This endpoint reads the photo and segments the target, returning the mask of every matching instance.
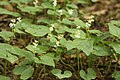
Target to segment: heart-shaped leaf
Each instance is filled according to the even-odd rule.
[[[27,79],[31,77],[33,73],[34,69],[33,70],[32,66],[28,65],[21,65],[23,66],[18,66],[14,68],[13,72],[15,73],[13,74],[20,75],[21,75],[20,78],[23,79]]]
[[[96,78],[96,74],[94,70],[92,68],[88,68],[87,71],[87,72],[86,74],[84,70],[80,70],[79,75],[80,73],[81,78],[85,79],[83,80],[88,80],[95,79]]]
[[[35,57],[34,60],[37,63],[45,64],[46,65],[52,66],[55,67],[54,59],[56,58],[54,57],[55,54],[54,53],[48,53],[42,56],[39,56],[39,58]],[[40,58],[40,59],[39,59]]]
[[[66,72],[65,70],[62,75],[62,71],[59,69],[54,69],[50,72],[52,72],[52,74],[56,76],[60,79],[64,78],[68,78],[72,76],[72,75],[71,71],[66,70]]]
[[[111,51],[109,47],[102,45],[98,45],[94,46],[94,49],[92,53],[98,56],[107,56],[111,55]]]

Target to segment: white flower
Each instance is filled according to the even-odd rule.
[[[75,28],[80,29],[81,27],[77,25],[77,27]]]
[[[33,42],[38,43],[38,41],[36,40]]]
[[[71,16],[73,13],[73,9],[69,9],[68,12]]]
[[[36,4],[38,4],[38,0],[35,0],[33,3],[35,7],[39,6]]]
[[[52,34],[48,34],[47,37],[48,41],[52,36]]]
[[[17,21],[15,19],[11,19],[11,22],[14,23]]]
[[[58,10],[58,11],[60,14],[61,16],[63,14],[63,10]]]
[[[91,24],[93,21],[94,23],[94,19],[90,19],[87,21]]]
[[[38,41],[36,39],[33,43],[33,47],[36,48],[38,45]]]
[[[54,30],[53,27],[51,27],[48,29],[52,32]]]
[[[63,38],[63,35],[62,34],[58,35],[57,39],[58,38],[59,39]]]
[[[38,44],[37,43],[33,43],[33,47],[36,48],[37,48]]]
[[[11,28],[15,26],[15,24],[14,23],[10,23],[9,26]]]
[[[81,36],[80,35],[80,31],[78,31],[80,30],[76,31],[75,38],[80,38]]]
[[[38,0],[35,0],[36,3],[38,3]]]
[[[58,41],[56,41],[56,46],[60,46],[60,42]]]
[[[52,27],[55,27],[55,24],[51,24]]]
[[[86,22],[86,28],[88,28],[92,25],[90,23]]]
[[[18,22],[21,22],[21,17],[19,17],[17,18]]]
[[[53,5],[54,7],[57,6],[57,0],[53,0]]]

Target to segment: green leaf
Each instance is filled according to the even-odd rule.
[[[90,0],[93,2],[98,2],[100,0]]]
[[[38,23],[42,23],[50,25],[51,24],[55,22],[55,21],[48,18],[42,18],[41,20],[41,18],[37,20]]]
[[[89,0],[76,0],[79,2],[77,3],[85,4],[89,4],[90,3]]]
[[[104,32],[106,33],[99,34],[101,35],[93,36],[94,42],[95,44],[100,42],[104,42],[102,41],[107,38],[111,35],[109,32]]]
[[[73,3],[72,4],[68,4],[65,6],[75,9],[79,8],[74,4]]]
[[[23,79],[27,79],[31,77],[33,73],[34,69],[33,70],[32,66],[28,65],[21,65],[23,66],[18,66],[14,68],[13,73],[17,75],[21,75],[20,78]]]
[[[31,67],[33,66],[29,66],[21,73],[21,77],[19,78],[23,79],[27,79],[31,77],[32,77],[32,75],[34,71],[35,70]]]
[[[99,30],[88,30],[90,33],[95,34],[100,34],[103,33]]]
[[[0,80],[12,80],[10,78],[2,75],[0,75]]]
[[[72,76],[72,75],[71,71],[66,70],[66,72],[65,70],[63,74],[60,72],[63,72],[59,69],[54,69],[50,72],[52,72],[52,74],[56,76],[60,79],[64,78],[68,78]]]
[[[71,37],[75,39],[75,38],[84,39],[86,38],[86,34],[83,30],[79,30],[77,31],[75,32],[77,33],[70,34]]]
[[[112,42],[108,45],[110,46],[114,49],[116,53],[120,54],[120,43],[114,42]]]
[[[65,27],[66,28],[64,28],[66,32],[72,33],[76,33],[78,30],[78,29]]]
[[[41,63],[41,64],[44,64],[49,66],[52,66],[55,67],[54,59],[56,58],[54,57],[55,54],[54,53],[48,53],[42,56],[39,56],[39,58],[35,57],[34,60],[36,63]],[[40,58],[40,59],[39,59]]]
[[[47,47],[40,45],[36,47],[33,45],[28,45],[26,48],[30,51],[34,52],[32,53],[37,53],[41,54],[42,53],[47,53],[45,52],[49,49]]]
[[[29,60],[32,61],[34,56],[34,54],[28,51],[21,49],[17,47],[12,46],[8,44],[2,43],[0,43],[0,51],[1,49],[0,54],[1,55],[3,56],[0,56],[8,60],[9,62],[10,60],[12,64],[13,62],[18,60],[18,58],[14,55],[18,55],[20,57],[25,57]],[[3,53],[4,53],[4,54],[3,55]]]
[[[0,1],[0,5],[8,5],[10,3],[7,1]]]
[[[1,38],[2,37],[7,41],[9,41],[12,36],[13,38],[14,34],[14,33],[7,31],[3,31],[1,32],[0,33]]]
[[[73,23],[78,27],[83,28],[87,27],[86,26],[86,25],[83,21],[78,18],[76,19],[75,19]]]
[[[13,73],[17,75],[23,74],[21,73],[29,66],[23,65],[19,66],[17,66],[13,69]]]
[[[87,75],[84,70],[80,70],[79,75],[80,73],[80,76],[84,79],[86,79],[86,75]]]
[[[42,6],[43,8],[54,9],[53,5],[49,2],[45,2],[41,4],[43,5]]]
[[[19,59],[15,56],[11,54],[7,51],[3,50],[5,49],[0,49],[0,58],[2,58],[7,60],[12,63],[13,63]]]
[[[96,73],[92,68],[88,68],[87,71],[87,75],[84,70],[80,70],[79,75],[80,73],[80,76],[85,80],[89,80],[97,78],[96,77]]]
[[[70,49],[76,48],[83,51],[86,55],[90,55],[93,51],[93,42],[95,42],[91,39],[85,39],[87,40],[80,39],[76,39],[72,41],[68,40],[70,41],[66,41],[64,38],[60,40],[60,43],[66,47],[68,51],[69,50],[72,50]]]
[[[37,26],[37,25],[34,27],[28,28],[24,31],[34,36],[39,37],[43,36],[50,32],[49,28],[45,26]]]
[[[87,71],[88,73],[87,74],[90,79],[95,79],[96,77],[96,73],[92,68],[88,68]]]
[[[21,30],[17,28],[15,28],[13,29],[15,33],[24,34],[26,33]]]
[[[68,20],[70,19],[62,18],[64,19],[60,22],[64,24],[71,25],[72,23],[72,21]]]
[[[109,26],[109,32],[113,35],[119,38],[120,38],[120,28],[119,28],[116,26],[110,23],[108,24]]]
[[[80,50],[82,50],[87,56],[91,54],[93,51],[93,45],[94,41],[91,39],[84,39],[86,40],[79,39],[75,39],[73,42],[73,43],[76,47],[77,48]]]
[[[53,10],[48,9],[50,10],[47,11],[47,14],[51,15],[55,15],[57,13]]]
[[[112,73],[112,77],[116,79],[114,80],[119,80],[120,78],[120,71],[116,71]]]
[[[3,8],[0,8],[0,14],[4,14],[9,15],[16,17],[22,16],[20,14],[16,12],[12,12],[7,10]]]
[[[94,46],[93,54],[97,55],[98,56],[107,56],[111,55],[111,51],[109,47],[102,45],[98,45]]]
[[[35,15],[37,11],[38,12],[42,12],[42,9],[40,7],[28,6],[18,6],[17,8],[24,12],[25,12]]]
[[[32,2],[34,0],[10,0],[10,2],[13,2],[18,4],[19,3],[23,3],[27,4],[28,2]]]
[[[70,41],[68,41],[64,44],[67,49],[68,50],[72,50],[70,49],[76,48],[76,46],[73,42],[69,40]]]
[[[118,20],[113,20],[111,21],[110,22],[110,23],[116,25],[120,26],[120,21]]]

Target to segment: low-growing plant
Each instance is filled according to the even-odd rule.
[[[2,0],[0,5],[5,5],[13,3],[17,5],[16,10],[18,10],[18,12],[12,12],[2,8],[0,8],[0,14],[4,14],[8,15],[13,16],[9,26],[11,29],[11,31],[2,31],[0,32],[0,36],[4,39],[5,43],[0,43],[0,58],[2,58],[9,61],[13,65],[18,62],[17,61],[21,60],[15,67],[13,70],[13,73],[20,76],[20,79],[26,80],[30,78],[32,79],[32,76],[37,72],[35,68],[40,68],[38,67],[33,67],[36,65],[49,66],[52,68],[51,73],[56,76],[57,76],[58,79],[66,78],[70,78],[72,76],[72,72],[78,72],[78,73],[82,79],[87,80],[89,80],[97,78],[96,72],[95,71],[93,65],[89,65],[93,63],[97,57],[108,56],[115,58],[117,62],[119,57],[120,51],[120,21],[113,20],[107,24],[109,28],[109,31],[103,32],[99,30],[91,29],[92,24],[94,21],[94,16],[90,16],[89,20],[84,21],[82,20],[79,12],[78,11],[78,6],[74,3],[70,2],[72,1],[66,0],[65,2],[59,3],[55,0],[45,0],[40,3],[36,0],[10,0],[10,2],[6,1],[7,2],[3,1]],[[10,44],[9,42],[10,42],[15,38],[17,38],[17,35],[24,36],[28,36],[30,37],[32,41],[30,42],[22,49]],[[65,63],[62,59],[63,55],[72,55],[72,54],[76,55],[78,65],[77,70],[79,71],[75,71],[74,67],[73,67],[69,64]],[[87,65],[92,68],[87,68],[87,73],[85,73],[83,66],[84,60],[82,63],[82,57],[79,56],[82,54],[88,58],[89,62]],[[56,69],[56,65],[60,62],[70,68],[70,70],[64,70]],[[114,72],[111,76],[117,80],[118,80],[118,75],[117,77],[118,72]],[[83,0],[77,0],[78,4],[83,3],[88,3]],[[8,77],[2,76],[0,76],[0,79],[7,80],[9,80]],[[99,0],[85,0],[89,2],[91,1],[96,2]],[[40,18],[36,18],[40,16],[38,15],[42,16]],[[45,15],[40,15],[43,14]],[[31,16],[26,16],[29,15]]]

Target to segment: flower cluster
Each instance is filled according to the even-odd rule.
[[[53,6],[56,7],[57,5],[57,0],[53,0]]]
[[[60,40],[62,38],[63,38],[64,35],[60,34],[60,36],[59,34],[57,38]]]
[[[15,25],[16,24],[20,22],[21,22],[21,17],[16,18],[18,19],[11,19],[11,23],[9,25],[10,28],[14,27]]]
[[[94,23],[94,16],[93,15],[89,17],[88,22],[86,22],[86,28],[89,28],[91,25],[93,21]]]
[[[68,12],[69,15],[72,15],[74,10],[73,9],[69,9]]]
[[[57,12],[61,15],[63,15],[63,10],[57,10]]]
[[[38,4],[38,0],[35,0],[33,3],[35,7],[39,6],[36,4]]]
[[[47,39],[50,40],[50,39],[52,36],[53,35],[49,33],[47,36]]]
[[[77,30],[75,36],[75,38],[80,38],[81,37],[80,34],[80,30]]]
[[[36,39],[33,43],[33,47],[36,48],[38,45],[38,41]]]

